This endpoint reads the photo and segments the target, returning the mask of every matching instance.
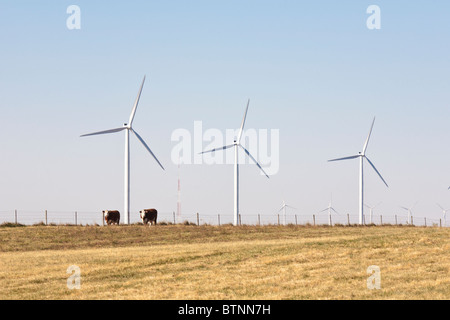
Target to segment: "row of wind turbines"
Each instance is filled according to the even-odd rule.
[[[332,206],[332,198],[329,203],[328,207],[318,212],[319,213],[328,212],[328,225],[332,226],[332,213],[341,214]],[[364,223],[373,224],[373,213],[374,209],[378,207],[383,202],[378,202],[375,206],[371,206],[367,204],[364,204],[365,207],[369,209],[369,221],[367,221],[364,215]],[[286,225],[286,208],[289,208],[298,211],[297,208],[287,205],[283,199],[283,204],[281,208],[277,211],[278,215],[283,210],[283,224]],[[403,209],[408,212],[407,221],[409,224],[413,224],[412,217],[412,211],[418,203],[417,201],[413,206],[408,208],[403,206],[399,207]],[[438,202],[437,205],[442,211],[442,216],[445,227],[446,225],[446,216],[450,209],[444,209]]]
[[[132,125],[134,120],[146,77],[143,80],[129,118],[128,123],[124,123],[122,127],[80,135],[83,137],[106,134],[115,133],[125,131],[125,150],[124,173],[124,216],[125,224],[130,224],[130,132],[133,133],[162,169],[165,170],[160,162],[147,144],[139,134],[133,129]],[[249,158],[254,162],[267,178],[270,178],[257,161],[245,147],[241,144],[241,140],[249,107],[250,100],[248,100],[243,119],[242,120],[238,135],[232,144],[217,148],[201,152],[201,154],[222,151],[233,148],[235,153],[234,172],[234,215],[233,223],[236,227],[239,223],[239,170],[238,155],[239,149],[242,149]],[[371,161],[366,155],[367,149],[375,121],[374,118],[367,138],[363,146],[362,150],[359,154],[345,157],[328,160],[330,162],[354,159],[359,159],[360,164],[359,177],[359,224],[364,224],[364,177],[363,173],[365,159],[388,188],[388,185],[382,176]],[[295,208],[288,206],[283,200],[283,205],[279,212],[283,210],[284,214],[284,222],[286,222],[286,208]],[[337,212],[332,206],[330,201],[330,206],[321,212],[328,211],[331,220],[331,211]],[[403,208],[411,214],[412,208]],[[440,206],[444,212],[444,216],[450,210],[445,210]],[[376,207],[371,207],[371,212]]]

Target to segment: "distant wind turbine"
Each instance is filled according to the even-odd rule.
[[[279,209],[278,213],[283,210],[284,220],[283,224],[286,225],[286,208],[290,208],[296,210],[297,210],[297,208],[287,205],[283,199],[283,204],[281,208]]]
[[[262,168],[261,166],[245,147],[242,146],[240,142],[242,137],[244,127],[249,106],[250,100],[248,100],[247,106],[245,112],[238,135],[233,144],[210,150],[199,153],[204,154],[206,153],[224,150],[234,147],[235,154],[234,173],[234,226],[237,226],[239,223],[239,173],[238,154],[238,150],[240,146],[243,150],[248,156],[258,167],[265,175],[268,179],[269,177],[267,174]]]
[[[153,157],[162,169],[165,170],[159,161],[145,142],[142,138],[132,127],[132,125],[138,105],[145,80],[145,75],[139,90],[139,91],[129,118],[128,125],[126,122],[122,127],[103,131],[97,132],[81,135],[81,137],[113,133],[119,132],[125,130],[125,154],[124,187],[124,208],[125,224],[130,224],[130,155],[129,136],[131,131],[143,145],[146,149]]]
[[[412,209],[414,209],[414,208],[417,204],[419,202],[416,202],[412,207],[408,208],[402,206],[400,207],[408,212],[408,218],[409,224],[412,224]]]
[[[442,211],[443,213],[444,226],[446,226],[446,215],[448,211],[449,213],[450,209],[445,209],[439,204],[437,204]]]
[[[372,224],[373,209],[374,209],[382,203],[380,201],[377,205],[373,206],[372,207],[366,204],[365,205],[368,209],[369,207],[370,213],[370,222],[368,223]]]
[[[328,213],[329,222],[329,226],[332,226],[332,221],[331,217],[332,211],[338,214],[340,213],[338,212],[333,208],[332,203],[332,197],[328,206],[328,207],[318,213],[321,213],[327,211]]]
[[[375,120],[375,116],[368,136],[363,147],[363,150],[357,155],[341,158],[336,159],[328,160],[329,162],[359,158],[360,162],[359,191],[359,223],[360,225],[364,224],[364,189],[363,170],[363,165],[365,158],[388,188],[388,186],[386,182],[378,171],[373,164],[366,155],[366,152],[369,141],[374,124]]]

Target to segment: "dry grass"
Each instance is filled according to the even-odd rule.
[[[148,228],[141,226],[105,227],[46,227],[0,228],[0,299],[450,299],[450,228],[380,227],[302,227],[288,226],[244,227],[185,226],[177,225]],[[369,276],[366,272],[369,265],[378,265],[381,270],[381,290],[367,290],[366,281]],[[72,264],[81,268],[81,290],[68,290],[66,270]]]

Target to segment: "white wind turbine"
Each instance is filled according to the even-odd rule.
[[[449,213],[450,209],[445,209],[439,204],[437,204],[442,211],[443,213],[444,226],[446,226],[446,215],[448,211]]]
[[[374,124],[375,120],[375,116],[368,136],[363,147],[363,150],[357,155],[341,158],[336,159],[328,160],[329,162],[359,158],[360,162],[359,191],[359,223],[360,225],[364,224],[364,191],[363,168],[364,160],[365,158],[388,188],[388,186],[386,182],[378,171],[373,164],[366,155],[366,152],[369,141]]]
[[[147,150],[153,157],[163,170],[165,170],[159,161],[145,142],[142,138],[132,127],[132,125],[140,98],[143,87],[145,80],[145,75],[140,88],[140,89],[129,118],[128,125],[126,122],[123,127],[82,135],[81,137],[96,135],[106,134],[119,132],[125,130],[125,145],[124,186],[124,210],[125,224],[130,224],[130,152],[129,139],[130,131],[134,134]]]
[[[377,205],[373,206],[372,207],[366,204],[365,205],[368,209],[369,207],[370,213],[370,222],[368,223],[372,224],[373,209],[374,209],[382,203],[380,201]]]
[[[283,210],[283,217],[284,215],[283,220],[284,220],[283,224],[286,225],[286,208],[290,208],[296,210],[298,209],[296,208],[286,204],[284,200],[283,199],[283,204],[282,206],[277,213],[278,213]]]
[[[411,224],[412,224],[412,209],[416,206],[418,202],[416,202],[412,207],[408,208],[402,206],[400,207],[408,212],[408,223]]]
[[[340,213],[338,212],[333,208],[332,203],[332,197],[331,197],[328,207],[318,213],[321,213],[327,211],[328,211],[329,225],[330,226],[332,226],[332,218],[331,220],[332,211],[338,214]]]
[[[250,101],[249,99],[245,112],[238,135],[233,144],[210,150],[199,153],[201,154],[223,150],[225,150],[234,147],[235,152],[234,175],[234,226],[237,226],[239,223],[239,173],[238,154],[238,150],[240,146],[243,150],[248,156],[259,168],[266,176],[268,179],[269,177],[258,162],[255,159],[246,148],[242,146],[240,142],[242,137],[243,131],[248,110]]]

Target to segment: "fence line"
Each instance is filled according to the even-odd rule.
[[[19,210],[7,210],[5,211],[0,211],[0,224],[5,223],[12,223],[28,225],[38,224],[75,225],[105,225],[102,212],[84,211],[57,211],[43,210],[39,211]],[[241,225],[340,225],[347,225],[358,224],[360,218],[356,215],[334,215],[330,218],[327,214],[290,214],[285,216],[281,214],[263,215],[265,214],[249,214],[241,213],[238,220]],[[387,214],[379,214],[371,216],[365,215],[365,224],[382,225],[412,225],[428,227],[449,227],[449,222],[444,219],[414,216],[409,218],[407,215]],[[198,225],[224,225],[233,223],[233,214],[209,214],[195,213],[178,216],[173,212],[158,212],[158,223],[170,223],[177,224],[186,223]],[[139,212],[130,212],[130,223],[134,224],[141,222]],[[125,220],[121,217],[121,224]]]

